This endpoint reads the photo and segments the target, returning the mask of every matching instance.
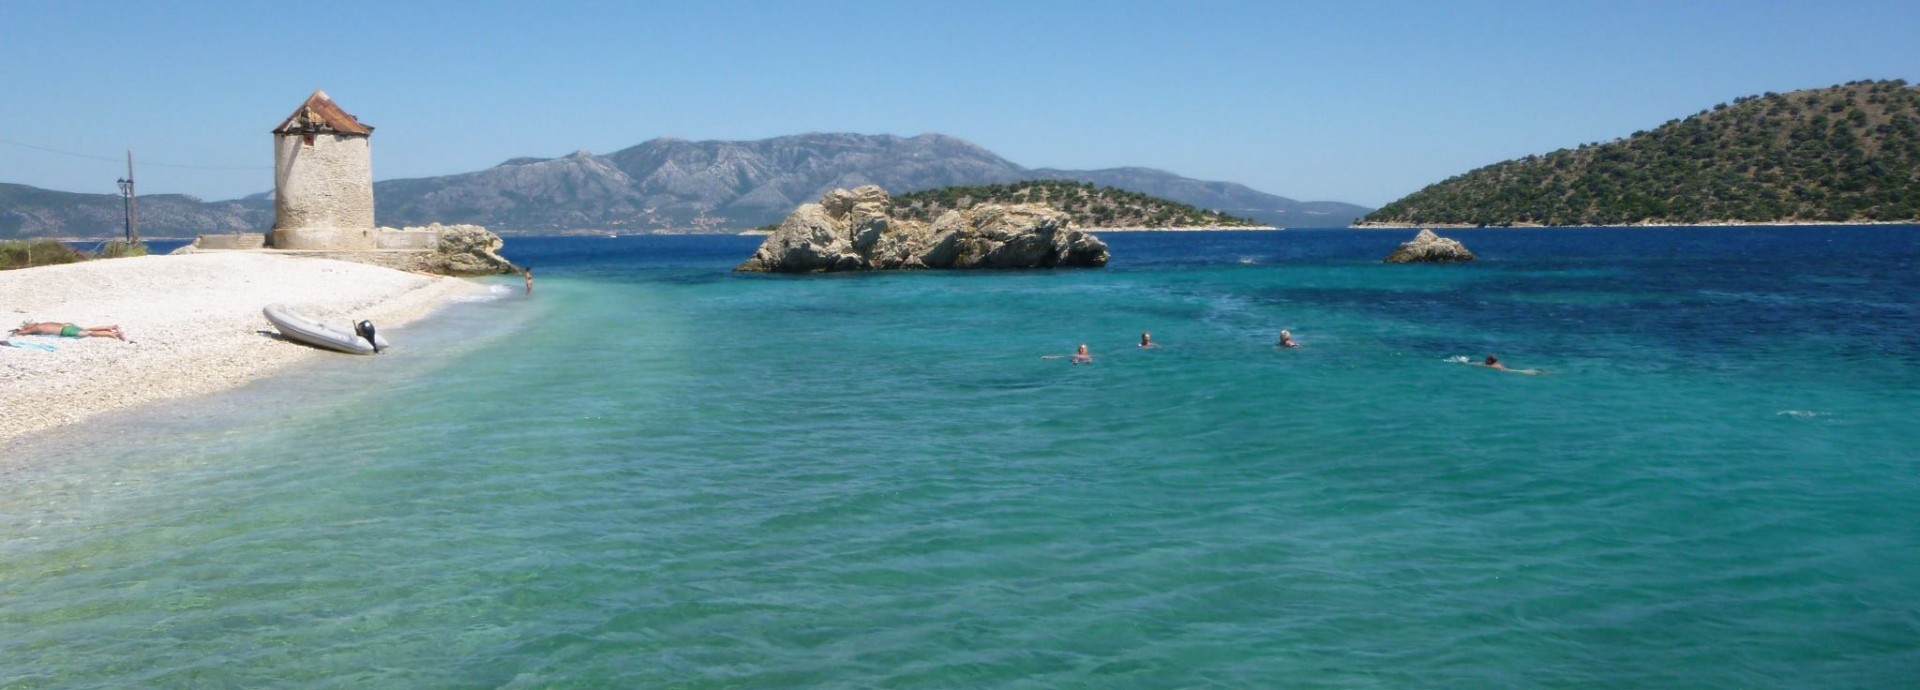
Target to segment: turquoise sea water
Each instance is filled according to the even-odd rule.
[[[1484,260],[1464,267],[1378,265],[1405,232],[1332,232],[1110,235],[1116,263],[1098,271],[788,277],[730,275],[753,238],[514,239],[508,253],[539,271],[539,293],[464,304],[391,334],[396,350],[376,358],[338,357],[241,390],[14,443],[0,467],[0,688],[1091,687],[1429,687],[1892,688],[1920,683],[1920,228],[1457,231]],[[1504,374],[1447,360],[1491,353],[1548,376]],[[1089,344],[1092,367],[1048,359]],[[1305,347],[1271,347],[1283,327]],[[1132,347],[1149,330],[1161,349]]]

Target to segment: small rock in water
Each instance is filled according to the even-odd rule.
[[[1456,240],[1440,237],[1428,229],[1421,229],[1415,238],[1401,245],[1395,252],[1385,259],[1385,263],[1439,263],[1474,260],[1475,256]]]

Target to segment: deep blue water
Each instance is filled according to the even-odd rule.
[[[790,277],[730,274],[759,240],[739,237],[512,238],[507,254],[539,275],[533,298],[505,280],[497,300],[463,304],[392,334],[397,348],[379,358],[338,358],[237,392],[107,419],[0,473],[0,687],[1441,687],[1884,688],[1920,684],[1920,227],[1449,231],[1483,259],[1467,266],[1386,266],[1377,262],[1411,232],[1363,231],[1108,235],[1116,261],[1105,270]],[[1455,363],[1489,354],[1548,375],[1523,377]],[[1088,343],[1092,367],[1049,358]],[[1291,329],[1303,348],[1272,348],[1278,330]],[[1145,330],[1163,347],[1132,347]]]

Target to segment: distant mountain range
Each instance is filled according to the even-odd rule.
[[[1040,179],[1066,179],[1138,192],[1283,227],[1334,227],[1347,225],[1371,209],[1341,202],[1303,202],[1261,192],[1236,183],[1194,180],[1151,168],[1088,170],[1026,169],[970,142],[934,133],[905,138],[891,135],[805,134],[752,141],[688,141],[663,137],[601,157],[583,151],[559,158],[516,158],[484,170],[454,175],[375,182],[376,220],[382,226],[424,225],[431,222],[480,224],[509,235],[591,229],[625,232],[718,232],[742,230],[776,222],[801,204],[813,202],[832,189],[877,184],[894,194],[959,185],[988,185]],[[0,185],[0,237],[118,235],[122,203],[118,196],[61,193],[17,185]],[[139,199],[142,233],[149,236],[187,236],[207,232],[266,231],[274,221],[270,192],[233,201],[202,202],[187,196],[143,196]]]
[[[117,237],[122,234],[125,220],[123,196],[108,194],[87,194],[53,191],[20,184],[0,183],[0,239],[49,236],[76,237]],[[270,195],[264,202],[248,201],[203,202],[194,197],[182,195],[142,195],[137,200],[142,235],[147,237],[182,236],[205,233],[263,232],[271,227],[274,215]]]
[[[1745,97],[1619,140],[1497,163],[1442,181],[1389,204],[1364,218],[1362,225],[1591,225],[1920,221],[1920,89],[1896,80],[1854,82],[1828,88]]]
[[[418,224],[432,221],[473,223],[515,231],[557,231],[579,228],[670,232],[694,230],[745,229],[779,221],[799,205],[814,202],[831,189],[876,184],[893,193],[1040,179],[1069,179],[1138,192],[1282,226],[1343,226],[1369,209],[1336,202],[1300,202],[1231,183],[1193,180],[1162,171],[1138,168],[1084,171],[1024,168],[967,141],[934,133],[910,137],[845,134],[806,134],[753,141],[688,141],[663,137],[601,157],[582,152],[554,159],[515,159],[486,170],[457,175],[376,183],[377,216],[382,224]]]

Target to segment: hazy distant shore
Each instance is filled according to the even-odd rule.
[[[1275,226],[1196,226],[1194,227],[1162,228],[1144,228],[1134,227],[1112,228],[1082,228],[1085,232],[1096,233],[1133,233],[1156,232],[1211,232],[1234,231],[1274,231],[1283,229]],[[736,233],[742,236],[767,236],[772,232],[755,229]]]
[[[342,261],[235,252],[102,260],[0,272],[6,330],[26,321],[73,322],[85,327],[119,324],[129,339],[18,337],[16,341],[55,346],[56,352],[0,347],[0,441],[0,445],[27,433],[73,424],[105,412],[236,388],[291,364],[319,357],[349,357],[277,339],[260,309],[269,303],[282,302],[316,319],[341,324],[365,318],[386,329],[421,318],[453,297],[486,289],[474,281],[409,273]]]
[[[88,237],[43,236],[16,238],[3,241],[16,242],[30,242],[51,241],[74,244],[83,243],[100,243],[121,241],[125,238],[118,236],[107,237],[103,236]],[[141,243],[152,242],[193,241],[197,237],[141,237]]]
[[[1105,233],[1160,232],[1211,232],[1234,231],[1273,231],[1283,229],[1275,226],[1192,226],[1191,227],[1159,228],[1120,227],[1116,228],[1084,228],[1086,232]]]
[[[1378,223],[1356,224],[1347,227],[1356,230],[1401,230],[1427,228],[1436,229],[1536,229],[1569,228],[1660,228],[1821,226],[1920,225],[1920,220],[1901,221],[1814,221],[1768,222],[1717,221],[1697,223],[1650,223],[1583,225],[1546,225],[1534,224],[1488,225],[1440,223]]]

